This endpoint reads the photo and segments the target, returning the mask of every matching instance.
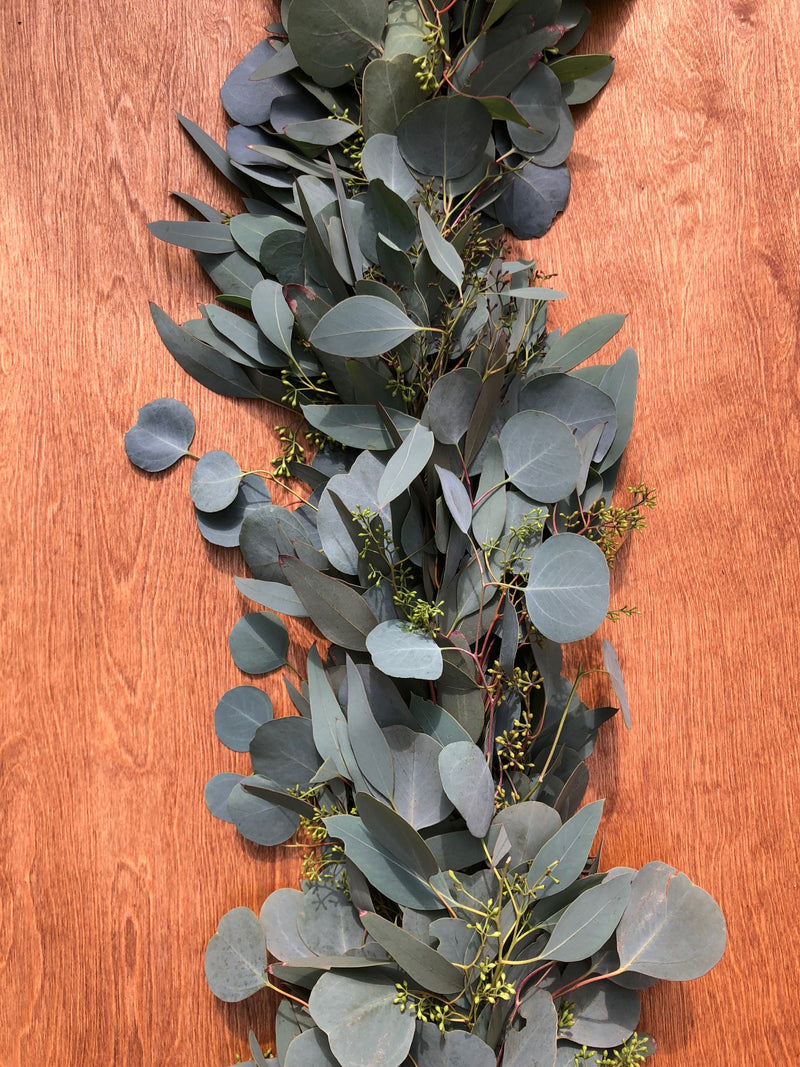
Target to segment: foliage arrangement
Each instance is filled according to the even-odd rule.
[[[280,991],[274,1058],[251,1036],[253,1065],[366,1067],[571,1067],[640,1064],[654,1051],[653,1039],[638,1033],[639,991],[661,978],[686,981],[708,971],[725,950],[725,922],[710,896],[665,863],[603,871],[593,847],[603,801],[581,805],[588,782],[586,763],[601,725],[618,709],[586,706],[579,691],[586,674],[607,671],[628,725],[630,718],[617,656],[604,640],[603,666],[563,676],[561,645],[592,635],[604,620],[636,609],[610,607],[610,567],[628,532],[642,527],[655,496],[646,485],[630,486],[624,506],[610,503],[632,420],[639,364],[630,348],[611,364],[582,365],[618,334],[624,317],[604,314],[561,334],[547,328],[548,304],[561,297],[529,261],[504,259],[503,226],[524,237],[543,232],[566,200],[572,105],[590,98],[611,74],[612,57],[568,57],[589,17],[576,0],[479,0],[436,7],[417,0],[295,0],[282,6],[282,21],[227,79],[221,95],[233,122],[225,152],[185,118],[181,123],[213,163],[244,192],[246,212],[230,217],[185,194],[201,221],[152,224],[158,237],[193,249],[222,295],[182,328],[155,306],[153,318],[165,346],[193,377],[222,395],[268,399],[303,416],[278,428],[284,451],[269,470],[248,470],[225,450],[191,456],[195,419],[181,402],[162,398],[144,406],[125,440],[130,461],[146,471],[162,471],[186,455],[196,460],[189,490],[201,532],[214,545],[238,546],[251,573],[235,586],[258,607],[235,624],[228,641],[235,664],[253,676],[284,668],[290,642],[282,616],[309,618],[331,646],[309,651],[304,678],[284,681],[298,715],[276,718],[265,690],[244,684],[224,694],[215,711],[216,734],[226,747],[251,755],[252,775],[219,773],[205,787],[208,809],[260,846],[295,841],[304,851],[302,886],[273,891],[258,916],[243,907],[224,915],[205,955],[207,980],[217,997],[237,1002],[267,987]],[[280,481],[297,499],[291,507],[272,503],[268,482]]]

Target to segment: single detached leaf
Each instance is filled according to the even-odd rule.
[[[382,507],[394,500],[404,492],[424,469],[432,454],[435,441],[432,432],[418,423],[405,438],[389,460],[378,485],[378,505]]]
[[[132,464],[150,473],[165,470],[187,454],[195,432],[195,420],[189,408],[179,401],[169,398],[161,398],[150,402],[139,409],[136,424],[126,432],[124,440],[126,453]]]
[[[392,957],[417,985],[439,994],[452,995],[461,992],[465,983],[464,973],[447,960],[435,950],[392,922],[374,913],[363,913],[360,920],[367,931]]]
[[[629,730],[631,727],[631,720],[630,709],[623,677],[619,662],[615,651],[610,641],[604,638],[602,644],[604,664],[609,676],[614,691],[620,703],[620,707],[625,725]]]
[[[269,782],[255,776],[243,781],[240,787],[236,787],[232,790],[227,802],[227,812],[240,834],[250,841],[263,846],[273,846],[284,842],[294,835],[299,825],[299,816],[297,812],[281,804],[275,804],[268,798],[271,794],[271,787]],[[262,791],[256,790],[244,790],[244,785],[256,786],[260,783],[266,788]]]
[[[398,144],[404,159],[411,169],[424,175],[443,176],[452,181],[469,173],[481,162],[491,132],[492,118],[479,101],[462,96],[443,96],[424,102],[404,117],[397,130]]]
[[[400,620],[388,620],[375,627],[366,638],[366,645],[375,666],[391,677],[435,680],[441,676],[443,669],[443,660],[441,650],[432,637],[414,630]]]
[[[198,462],[193,473],[190,485],[190,496],[196,507],[202,512],[218,512],[229,506],[237,496],[243,473],[237,462],[225,451],[217,450],[205,454]]]
[[[376,296],[363,295],[350,297],[337,304],[326,313],[312,332],[310,339],[312,346],[328,354],[361,359],[387,352],[418,332],[419,328],[406,314],[391,302]]]
[[[243,907],[234,909],[223,916],[218,925],[217,931],[209,942],[205,956],[205,973],[208,984],[214,994],[220,999],[227,1002],[237,1002],[245,999],[266,986],[265,974],[267,963],[265,934],[253,911]]]
[[[464,263],[454,246],[442,235],[435,223],[421,203],[418,207],[418,219],[424,245],[435,267],[450,280],[460,291],[464,277]]]
[[[529,572],[528,585],[525,592],[526,604],[531,621],[540,633],[551,640],[561,643],[581,640],[594,632],[605,619],[609,602],[609,571],[605,556],[599,546],[576,534],[560,534],[548,539],[535,551]]]
[[[566,498],[575,487],[580,472],[581,454],[575,439],[566,424],[554,416],[541,411],[525,410],[517,413],[504,425],[499,438],[506,470],[512,483],[534,500],[550,503]]]
[[[243,685],[228,690],[220,699],[216,707],[214,719],[215,730],[220,741],[233,751],[246,752],[258,728],[267,722],[272,720],[273,712],[271,700],[264,691],[253,686]]]
[[[483,752],[471,742],[457,742],[444,747],[439,756],[439,769],[445,793],[465,820],[469,831],[474,837],[483,838],[488,831],[494,812],[494,782]]]
[[[397,988],[391,979],[376,979],[369,976],[331,973],[322,975],[314,987],[309,1000],[309,1010],[315,1022],[327,1034],[331,1049],[338,1061],[351,1067],[398,1067],[405,1059],[414,1036],[415,1024],[413,1012],[400,1012],[395,1002]]]
[[[239,669],[253,675],[271,672],[285,663],[288,649],[288,633],[283,623],[268,612],[255,612],[246,615],[236,623],[229,636],[229,646],[234,662]]]

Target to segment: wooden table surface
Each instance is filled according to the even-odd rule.
[[[198,418],[197,449],[230,448],[242,462],[261,467],[273,456],[274,411],[213,396],[185,377],[161,347],[146,311],[151,298],[182,319],[213,294],[190,256],[150,239],[145,222],[182,214],[167,192],[178,188],[232,208],[236,201],[210,177],[177,128],[176,109],[221,137],[225,126],[216,91],[228,70],[258,39],[268,18],[260,3],[6,0],[2,13],[4,100],[2,107],[2,363],[3,705],[0,846],[0,1063],[132,1067],[230,1064],[245,1051],[249,1025],[266,1038],[271,1007],[266,998],[234,1008],[215,1003],[202,980],[202,952],[220,914],[236,905],[258,906],[270,890],[295,876],[289,853],[270,859],[205,813],[201,786],[209,775],[246,766],[214,740],[211,715],[219,694],[239,681],[224,638],[244,606],[230,579],[242,565],[199,540],[188,500],[189,467],[156,477],[133,471],[121,441],[139,406],[158,395],[187,401]],[[604,860],[634,865],[657,857],[685,871],[720,901],[730,926],[729,953],[710,976],[685,986],[663,984],[646,995],[642,1025],[659,1038],[658,1067],[788,1064],[800,1055],[797,1006],[799,582],[800,413],[798,386],[800,7],[775,0],[611,0],[597,5],[588,47],[617,55],[616,77],[579,125],[571,207],[533,254],[571,296],[557,310],[564,326],[608,310],[630,314],[619,343],[635,345],[642,360],[641,400],[626,473],[658,487],[659,507],[617,571],[614,600],[642,610],[613,629],[634,709],[634,730],[608,730],[592,767],[598,793],[608,796]]]

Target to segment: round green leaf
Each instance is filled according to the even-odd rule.
[[[258,845],[269,846],[280,844],[289,839],[297,830],[299,823],[298,814],[278,805],[272,803],[237,786],[230,793],[227,803],[227,810],[231,820],[241,835]],[[255,775],[254,777],[243,780],[242,785],[257,785],[263,781],[264,786],[269,784]]]
[[[412,169],[424,175],[444,176],[449,180],[464,176],[480,163],[491,132],[492,120],[488,111],[476,100],[461,96],[443,96],[424,102],[404,117],[397,130],[398,144],[405,161]]]
[[[496,1054],[484,1041],[474,1034],[459,1030],[441,1032],[436,1024],[424,1021],[417,1029],[411,1052],[414,1062],[429,1067],[496,1067]]]
[[[380,980],[360,975],[327,973],[322,975],[314,987],[309,1000],[309,1010],[316,1024],[327,1034],[332,1052],[341,1063],[353,1067],[399,1067],[408,1053],[416,1028],[413,1012],[400,1012],[394,1001],[398,991],[393,980]]]
[[[263,674],[276,669],[285,663],[288,649],[288,633],[283,623],[267,612],[255,612],[246,615],[236,623],[229,637],[229,646],[234,662],[239,669],[250,674]]]
[[[389,620],[376,626],[366,637],[366,645],[375,667],[392,677],[434,680],[441,676],[443,668],[442,651],[431,636],[410,629],[409,624],[398,620]]]
[[[363,67],[371,51],[380,46],[388,13],[388,0],[292,0],[290,11],[289,41],[298,64],[319,86],[334,87],[350,81]]]
[[[580,473],[581,455],[577,444],[567,425],[554,416],[541,411],[525,410],[513,416],[504,426],[500,435],[500,444],[507,473],[512,483],[534,500],[546,503],[553,503],[567,497],[575,487]]]
[[[233,821],[227,809],[227,801],[233,789],[248,778],[241,775],[227,772],[215,775],[207,782],[204,791],[204,801],[211,814],[222,821],[229,822]]]
[[[209,942],[205,956],[205,974],[209,987],[217,997],[226,1002],[237,1002],[245,999],[266,986],[264,975],[267,964],[265,934],[254,913],[247,908],[236,908],[224,915],[220,921],[216,932]]]
[[[139,468],[149,472],[157,472],[168,468],[187,453],[195,432],[195,419],[186,404],[170,398],[161,398],[150,402],[139,409],[136,425],[126,432],[124,440],[125,449],[130,461]]]
[[[248,751],[250,743],[259,727],[273,718],[272,702],[265,692],[253,686],[244,685],[232,688],[223,695],[216,706],[214,720],[215,730],[220,741],[234,751],[243,752]]]
[[[391,751],[394,771],[394,788],[392,799],[397,812],[416,830],[439,823],[452,811],[452,804],[444,793],[438,765],[442,747],[433,738],[400,725],[385,728],[384,735]]]
[[[545,637],[560,643],[578,641],[592,634],[605,619],[609,602],[609,573],[607,561],[601,549],[595,544],[576,534],[560,534],[545,541],[534,554],[529,573],[529,580],[525,593],[527,609],[532,623]]]
[[[283,1061],[284,1067],[340,1067],[340,1062],[332,1054],[326,1035],[318,1028],[312,1027],[293,1038],[286,1051]]]
[[[205,539],[213,544],[224,547],[236,547],[239,543],[239,536],[245,516],[249,510],[272,502],[266,485],[262,478],[254,474],[247,474],[241,480],[238,493],[233,502],[228,507],[216,512],[206,512],[196,509],[195,516],[200,532]]]
[[[198,462],[193,473],[190,486],[190,495],[195,506],[202,512],[218,512],[228,507],[236,498],[243,475],[238,463],[225,451],[217,450],[205,454]]]
[[[254,771],[284,789],[306,789],[322,763],[313,741],[311,720],[289,715],[265,723],[257,729],[249,747],[251,760]]]

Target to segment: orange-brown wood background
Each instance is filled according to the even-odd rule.
[[[255,468],[272,457],[272,410],[216,397],[186,378],[161,347],[146,312],[149,298],[183,319],[213,293],[189,256],[149,238],[146,221],[182,214],[167,192],[176,188],[234,207],[182,137],[172,113],[179,109],[221,138],[225,126],[216,91],[228,70],[259,38],[267,13],[257,2],[6,0],[3,7],[2,193],[2,518],[3,556],[0,882],[0,1063],[133,1067],[200,1064],[225,1067],[245,1051],[248,1026],[268,1036],[270,1003],[223,1007],[205,990],[203,950],[220,914],[237,904],[258,907],[270,889],[293,877],[291,861],[244,844],[203,810],[202,784],[213,772],[246,766],[213,739],[212,711],[220,692],[239,681],[224,638],[244,606],[230,581],[238,560],[201,543],[188,501],[189,466],[160,477],[138,474],[126,462],[121,439],[140,405],[158,395],[186,400],[198,418],[197,450],[224,446]],[[613,51],[619,66],[610,86],[579,124],[570,209],[534,252],[570,296],[557,310],[564,326],[608,310],[630,313],[619,342],[636,346],[642,359],[641,401],[627,471],[657,486],[661,503],[616,574],[615,602],[639,605],[642,615],[613,629],[634,709],[634,732],[610,728],[592,765],[597,790],[608,797],[604,860],[635,865],[657,857],[682,869],[719,899],[731,929],[728,954],[713,974],[687,986],[661,986],[646,994],[642,1025],[659,1037],[659,1066],[790,1063],[800,1054],[797,1011],[798,795],[800,405],[798,399],[800,7],[775,0],[618,0],[597,4],[587,49]]]

